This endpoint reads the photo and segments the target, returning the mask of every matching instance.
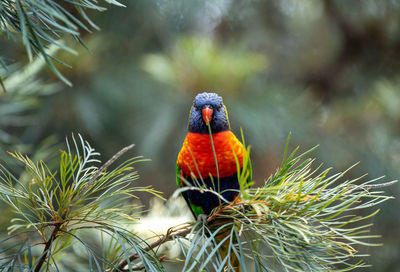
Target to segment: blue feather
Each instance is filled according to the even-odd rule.
[[[223,103],[222,97],[221,97],[215,93],[210,93],[204,92],[197,95],[194,100],[190,113],[189,122],[188,128],[189,132],[192,132],[204,134],[208,134],[209,132],[208,128],[202,118],[202,110],[206,105],[213,109],[213,114],[212,121],[210,124],[211,132],[215,133],[224,131],[229,130],[229,122],[226,110]]]

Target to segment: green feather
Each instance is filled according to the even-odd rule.
[[[201,206],[193,205],[187,197],[186,198],[187,192],[182,192],[182,194],[190,209],[195,218],[197,218],[200,214],[204,214],[204,211]],[[178,187],[181,188],[185,186],[182,186],[181,175],[182,170],[181,169],[177,164],[176,169],[176,182]]]
[[[176,168],[176,183],[179,188],[183,187],[182,186],[181,181],[181,169],[178,165],[177,163]]]

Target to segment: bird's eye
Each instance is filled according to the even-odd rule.
[[[198,110],[198,106],[196,105],[194,105],[194,109],[197,111]]]
[[[220,111],[222,107],[220,104],[217,108],[218,111]]]

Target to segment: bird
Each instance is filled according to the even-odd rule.
[[[215,93],[207,92],[203,92],[196,95],[189,114],[188,131],[177,158],[176,175],[176,184],[181,188],[188,186],[187,190],[183,190],[182,194],[195,218],[202,216],[209,216],[213,210],[234,201],[238,196],[240,190],[239,177],[238,172],[240,173],[244,169],[248,171],[247,179],[245,185],[249,185],[251,181],[251,167],[250,160],[243,159],[248,155],[245,147],[237,138],[231,130],[226,106],[224,105],[222,97]],[[226,256],[226,252],[221,252],[221,256]],[[201,189],[189,189],[194,187],[198,187]],[[247,165],[243,165],[245,161]]]

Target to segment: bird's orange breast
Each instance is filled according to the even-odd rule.
[[[186,137],[181,150],[178,155],[177,164],[182,170],[182,174],[189,177],[191,172],[198,178],[202,177],[205,178],[210,174],[215,177],[218,177],[217,169],[212,146],[209,134],[191,133],[189,132]],[[243,157],[246,151],[242,144],[231,131],[222,131],[224,132],[213,133],[212,136],[218,167],[219,177],[227,177],[237,173],[237,165],[234,153],[235,153],[241,168],[243,163]]]

